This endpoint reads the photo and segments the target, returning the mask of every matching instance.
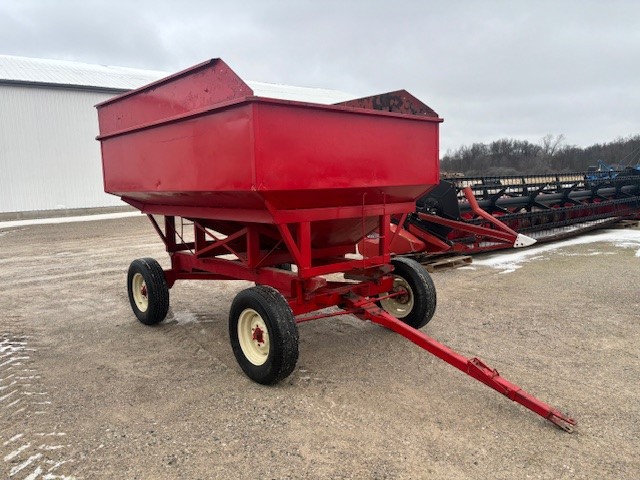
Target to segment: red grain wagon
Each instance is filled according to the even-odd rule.
[[[239,293],[232,303],[228,329],[234,354],[244,372],[257,383],[272,384],[291,374],[298,358],[298,323],[347,312],[390,328],[467,373],[567,430],[575,422],[503,379],[477,359],[466,359],[417,330],[431,320],[436,308],[436,290],[427,272],[413,260],[389,257],[392,216],[401,222],[415,207],[415,200],[439,183],[438,130],[441,118],[431,109],[404,90],[331,105],[288,101],[254,96],[253,90],[222,61],[217,58],[97,105],[105,189],[148,215],[171,257],[171,268],[164,271],[154,259],[133,260],[128,273],[129,298],[134,313],[144,324],[155,324],[165,319],[169,304],[169,289],[179,279],[243,279],[257,284]],[[355,244],[369,234],[379,237],[378,250],[357,259]],[[310,313],[334,305],[341,309],[316,316]],[[344,280],[328,279],[327,274],[344,273]],[[159,224],[153,215],[163,215],[164,225]]]

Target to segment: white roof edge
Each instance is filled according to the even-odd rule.
[[[302,101],[307,102],[323,104],[333,104],[357,98],[354,95],[344,92],[336,90],[316,88],[292,86],[279,84],[273,84],[261,82],[246,81],[253,91],[256,96],[286,100]]]
[[[159,79],[168,74],[163,72],[122,67],[92,64],[63,60],[41,59],[4,55],[0,55],[0,80],[15,82],[53,84],[70,86],[108,88],[120,90],[130,90]]]
[[[168,72],[104,65],[91,64],[73,61],[35,58],[6,55],[0,55],[0,82],[23,83],[31,84],[36,83],[52,85],[120,90],[129,90],[141,87],[170,75]],[[273,84],[262,82],[246,81],[256,96],[286,100],[290,100],[324,104],[337,103],[355,98],[352,94],[334,90]]]

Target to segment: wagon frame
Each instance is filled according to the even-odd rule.
[[[402,225],[407,215],[415,210],[415,199],[438,183],[437,124],[442,121],[435,112],[404,90],[328,106],[255,97],[249,87],[218,58],[98,105],[105,189],[147,215],[170,255],[171,267],[164,271],[154,259],[137,259],[129,267],[127,284],[131,306],[138,319],[147,324],[160,323],[168,313],[170,288],[179,280],[250,280],[257,286],[239,292],[230,307],[229,330],[233,351],[244,372],[257,383],[273,384],[292,373],[298,356],[298,323],[348,313],[396,331],[414,343],[569,432],[576,422],[510,383],[477,358],[465,358],[418,330],[430,321],[436,309],[436,290],[427,272],[413,260],[391,257],[389,247],[396,233],[390,227],[393,218]],[[377,240],[377,249],[357,257],[355,243],[372,234]],[[403,158],[403,168],[424,167],[409,180],[394,162],[396,156]],[[230,160],[223,164],[213,162],[212,150]],[[326,278],[333,274],[343,274],[344,279]],[[189,236],[184,234],[185,223],[192,228]],[[304,165],[294,163],[296,158],[306,158]],[[312,313],[329,307],[339,307],[317,314]],[[336,145],[325,143],[331,136]],[[285,267],[294,264],[296,272]]]

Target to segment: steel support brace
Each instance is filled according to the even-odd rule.
[[[458,220],[451,220],[431,214],[417,213],[418,219],[428,222],[448,227],[457,231],[471,234],[481,238],[487,238],[492,240],[510,245],[514,244],[517,237],[517,233],[511,233],[513,230],[505,231],[501,231],[496,229],[484,227]],[[421,237],[419,230],[413,232],[416,236]]]
[[[476,358],[469,359],[461,355],[418,330],[413,328],[390,315],[366,298],[352,294],[346,296],[346,307],[353,311],[359,309],[355,314],[362,319],[366,319],[392,330],[408,339],[420,347],[463,372],[548,420],[560,428],[571,433],[577,421],[563,414],[549,405],[539,400],[516,385],[502,378],[496,370],[489,367],[480,360]]]

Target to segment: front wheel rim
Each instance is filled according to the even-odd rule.
[[[270,345],[268,330],[265,322],[260,314],[252,309],[249,308],[242,311],[239,317],[237,330],[240,347],[244,355],[248,361],[257,366],[263,365],[267,360],[269,355]]]
[[[132,283],[131,287],[134,301],[137,307],[141,312],[145,312],[148,308],[148,295],[147,286],[142,274],[136,273],[132,279]]]
[[[391,293],[397,293],[399,295],[380,300],[381,307],[390,314],[399,319],[407,317],[413,309],[414,305],[414,294],[408,282],[403,278],[395,275],[393,285],[393,289]]]

